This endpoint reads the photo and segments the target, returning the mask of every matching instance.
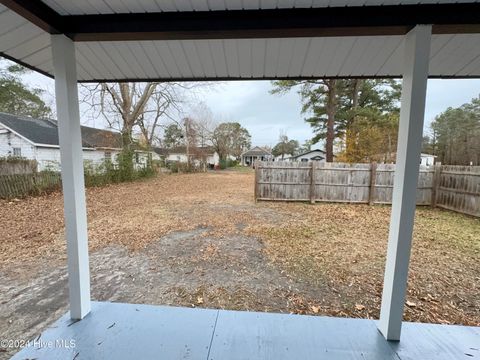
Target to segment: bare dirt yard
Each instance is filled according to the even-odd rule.
[[[225,171],[200,174],[167,175],[146,181],[87,189],[92,293],[93,300],[157,304],[372,318],[379,316],[390,207],[342,204],[320,204],[253,202],[253,172]],[[0,201],[0,339],[31,339],[67,310],[67,286],[62,194],[55,194],[13,201]],[[413,250],[405,317],[412,321],[480,325],[480,220],[447,211],[418,208],[416,217]],[[0,349],[0,357],[11,355],[13,350]]]

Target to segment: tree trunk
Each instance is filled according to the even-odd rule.
[[[129,150],[131,149],[132,141],[132,135],[131,130],[127,129],[123,129],[122,133],[121,131],[122,141],[122,148],[125,150]]]
[[[327,109],[327,125],[326,148],[326,162],[333,162],[333,146],[335,135],[335,130],[334,126],[335,122],[336,104],[336,80],[327,80],[328,94]]]
[[[355,121],[356,111],[358,107],[359,97],[359,91],[361,84],[363,80],[358,79],[353,80],[352,98],[351,109],[351,116],[349,120],[346,128],[349,129]],[[347,155],[352,153],[356,139],[356,132],[352,131],[350,132],[346,131],[345,148],[345,152]]]

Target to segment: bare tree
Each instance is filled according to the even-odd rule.
[[[192,125],[195,130],[197,138],[197,142],[200,147],[204,147],[212,145],[212,139],[213,133],[218,123],[215,119],[213,113],[209,107],[205,103],[201,102],[193,107],[190,111],[190,116],[188,117],[192,119]]]
[[[173,120],[178,117],[181,112],[181,106],[184,102],[185,96],[185,91],[194,89],[198,85],[187,83],[169,83],[152,82],[148,83],[100,83],[96,85],[82,86],[83,102],[89,105],[89,109],[94,117],[101,116],[107,123],[110,128],[120,131],[122,135],[123,149],[130,149],[136,131],[140,134],[146,145],[151,146],[159,141],[159,129],[164,126],[162,119]]]

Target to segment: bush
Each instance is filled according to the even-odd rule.
[[[112,163],[110,160],[106,160],[100,164],[94,164],[90,162],[84,162],[85,185],[88,187],[91,186],[101,186],[112,183],[126,182],[144,178],[153,177],[156,173],[151,160],[148,161],[145,167],[139,169],[135,169],[133,163],[133,154],[130,160],[128,158],[128,153],[120,153],[117,158],[117,164]]]
[[[204,168],[201,166],[199,167],[192,164],[190,164],[183,162],[174,161],[170,162],[167,162],[166,167],[171,170],[172,173],[191,173],[200,171],[200,170]]]
[[[238,165],[238,161],[237,160],[225,159],[221,159],[219,163],[220,169],[224,169],[237,166]]]

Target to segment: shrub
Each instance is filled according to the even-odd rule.
[[[189,164],[184,162],[173,161],[171,162],[167,162],[167,168],[171,170],[172,173],[191,173],[200,171],[202,168],[202,166],[198,167],[193,164]]]
[[[225,159],[221,159],[219,163],[220,169],[224,169],[237,166],[238,165],[238,161],[237,160]]]
[[[111,183],[117,183],[131,181],[143,178],[147,178],[156,175],[156,173],[151,160],[148,160],[145,166],[139,169],[135,169],[133,165],[133,156],[129,161],[127,153],[120,153],[117,158],[117,164],[112,163],[109,159],[99,164],[94,164],[90,162],[84,162],[85,186],[102,186]]]

